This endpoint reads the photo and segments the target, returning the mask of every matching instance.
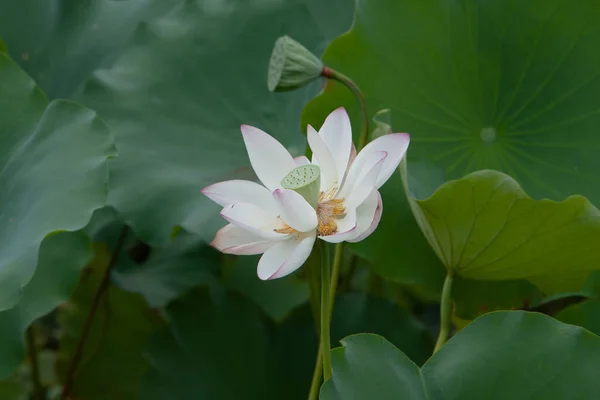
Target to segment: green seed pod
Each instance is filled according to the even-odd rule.
[[[282,187],[286,189],[293,190],[300,194],[310,205],[316,208],[318,204],[320,191],[320,170],[319,166],[312,164],[302,165],[295,168],[285,176],[281,182]]]
[[[320,77],[323,67],[321,60],[299,43],[288,36],[281,36],[276,42],[270,60],[268,74],[268,89],[273,92],[290,91],[301,87]]]

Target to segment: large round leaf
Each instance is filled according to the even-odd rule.
[[[581,326],[598,335],[600,335],[600,300],[590,300],[566,308],[555,315],[555,318],[563,322],[575,325]]]
[[[333,377],[322,386],[320,399],[325,400],[367,399],[374,398],[382,400],[404,398],[414,400],[438,400],[503,399],[560,400],[571,398],[596,400],[600,389],[600,383],[597,378],[595,365],[600,353],[600,338],[582,328],[564,324],[542,314],[519,312],[495,312],[477,319],[454,337],[420,369],[401,352],[380,336],[367,334],[350,336],[342,341],[343,347],[332,350]]]
[[[410,162],[419,165],[419,180],[458,178],[479,169],[490,168],[510,173],[533,198],[548,197],[558,201],[577,192],[600,204],[600,190],[594,173],[600,166],[597,154],[600,144],[597,127],[600,122],[600,81],[598,75],[600,56],[596,50],[600,45],[600,10],[594,0],[579,1],[577,5],[559,0],[536,0],[525,2],[518,0],[404,0],[360,0],[353,27],[349,33],[335,40],[324,54],[325,62],[349,75],[364,91],[373,112],[383,107],[391,109],[394,131],[411,132]],[[335,102],[339,92],[337,85],[308,107],[323,107]]]
[[[113,60],[127,41],[129,36],[142,20],[164,12],[183,0],[20,0],[0,2],[0,38],[4,39],[8,46],[10,54],[36,81],[51,98],[62,97],[71,97],[89,77],[96,68],[107,65]]]
[[[308,393],[317,352],[318,340],[313,318],[307,306],[293,312],[282,324],[277,326],[269,322],[255,305],[238,296],[224,293],[215,293],[212,298],[206,290],[195,290],[171,303],[166,311],[170,321],[169,327],[155,336],[147,353],[151,366],[144,383],[142,397],[147,400],[204,398],[215,399],[305,399]],[[332,324],[332,336],[335,340],[352,333],[372,331],[389,336],[394,343],[414,356],[417,362],[422,362],[431,353],[432,341],[425,329],[408,314],[387,301],[362,294],[338,296]]]
[[[522,190],[514,179],[500,172],[485,170],[470,174],[461,179],[444,184],[427,200],[409,199],[416,218],[431,245],[448,270],[464,278],[498,280],[533,278],[554,276],[570,286],[574,283],[565,280],[566,274],[576,274],[575,284],[582,286],[585,281],[585,273],[600,269],[600,253],[594,251],[600,239],[600,211],[582,196],[572,196],[561,202],[532,199]],[[559,282],[552,285],[554,289],[560,286]]]
[[[412,138],[408,158],[411,193],[418,198],[427,198],[444,182],[483,168],[499,170],[511,174],[534,199],[545,197],[560,201],[573,193],[583,194],[593,202],[600,202],[600,190],[593,173],[600,167],[597,151],[600,147],[600,137],[596,133],[600,118],[600,80],[596,79],[600,58],[595,50],[600,44],[600,10],[593,0],[582,1],[575,6],[568,2],[539,0],[524,2],[517,0],[404,0],[360,0],[352,29],[331,43],[324,55],[324,62],[354,79],[365,94],[371,115],[381,108],[389,109],[389,121],[395,132],[409,132]],[[423,267],[433,271],[429,259],[422,250],[421,238],[415,236],[396,240],[397,232],[389,221],[407,221],[402,230],[411,230],[408,207],[394,209],[384,208],[381,228],[374,234],[389,244],[372,257],[379,273],[394,280],[418,280],[423,274]],[[344,103],[351,108],[355,101],[341,85],[333,84],[305,108],[303,121],[319,126],[328,111]],[[357,251],[367,254],[366,242]],[[381,260],[393,260],[381,268]],[[384,200],[384,205],[394,198],[389,195]]]
[[[349,246],[353,252],[368,260],[376,273],[389,280],[416,287],[429,298],[439,298],[445,273],[443,266],[440,261],[423,236],[413,216],[408,210],[407,198],[403,191],[400,174],[394,174],[390,179],[381,189],[381,193],[383,201],[383,212],[381,221],[375,232],[366,239],[360,242]]]
[[[77,285],[81,269],[92,259],[93,255],[91,244],[87,236],[81,233],[58,233],[46,238],[40,247],[38,266],[32,279],[24,288],[19,303],[13,308],[0,312],[0,366],[0,378],[4,378],[10,375],[25,357],[24,333],[29,325],[36,319],[48,313],[53,309],[67,300]]]
[[[267,68],[274,41],[279,35],[288,34],[319,54],[330,39],[350,26],[353,7],[353,0],[320,1],[311,0],[274,1],[270,0],[246,1],[227,0],[218,2],[186,2],[171,13],[138,29],[133,40],[111,69],[99,71],[86,87],[81,100],[102,112],[114,128],[121,156],[112,163],[110,201],[124,216],[141,238],[151,244],[167,242],[173,226],[178,225],[209,238],[214,235],[215,225],[206,225],[209,220],[219,221],[218,208],[202,195],[200,189],[209,184],[236,176],[252,178],[239,124],[254,125],[274,135],[295,154],[303,153],[305,145],[299,129],[299,109],[319,85],[292,93],[272,94],[266,89]]]
[[[108,173],[106,158],[114,153],[114,146],[108,128],[92,111],[71,102],[55,101],[48,105],[44,96],[31,79],[4,55],[0,54],[0,241],[2,248],[0,252],[0,310],[8,309],[18,302],[21,290],[34,274],[39,246],[45,236],[56,230],[78,230],[88,222],[94,210],[105,203]]]

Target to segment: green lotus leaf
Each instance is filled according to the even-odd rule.
[[[559,400],[576,397],[583,400],[595,400],[600,390],[600,384],[595,373],[595,359],[600,356],[600,338],[582,328],[564,324],[542,314],[513,311],[486,314],[473,322],[451,339],[420,368],[405,355],[381,336],[364,334],[347,337],[342,341],[343,347],[332,350],[333,377],[322,386],[320,400],[367,399],[455,400],[488,399],[493,400],[516,399],[547,400]]]
[[[600,211],[582,196],[572,196],[561,202],[549,200],[535,200],[529,197],[510,176],[497,171],[485,170],[469,174],[461,179],[445,183],[428,200],[409,199],[416,218],[431,246],[449,271],[464,278],[488,280],[507,280],[553,276],[563,278],[565,274],[583,274],[600,268],[600,255],[595,250],[600,239]],[[577,279],[582,286],[586,279]],[[406,164],[403,169],[406,177]]]
[[[540,202],[527,220],[521,221],[523,235],[536,229],[534,218],[551,213],[550,223],[568,219],[569,212],[575,219],[596,215],[590,204],[580,197],[568,198],[576,193],[600,205],[600,190],[595,172],[600,168],[598,126],[600,122],[600,81],[597,74],[600,69],[600,22],[596,1],[586,0],[574,5],[556,0],[535,0],[527,2],[516,0],[405,0],[359,0],[352,30],[332,42],[323,55],[324,63],[352,78],[365,94],[371,116],[381,109],[389,110],[386,122],[396,132],[410,132],[411,144],[407,154],[410,194],[419,199],[427,199],[443,184],[482,169],[494,170],[511,175],[517,182],[503,184],[500,191],[510,198],[508,187],[516,189],[517,183],[535,200],[546,198],[564,203]],[[544,273],[531,244],[508,254],[502,262],[493,261],[517,244],[517,238],[510,243],[497,240],[470,265],[470,259],[490,241],[475,230],[467,240],[474,214],[463,213],[471,189],[466,180],[451,184],[457,197],[445,205],[445,211],[458,206],[458,214],[436,222],[437,238],[426,232],[438,255],[448,268],[458,268],[462,276],[485,279],[515,279]],[[372,239],[358,245],[357,252],[369,256],[380,275],[404,282],[419,281],[426,272],[432,276],[440,269],[431,262],[431,254],[422,251],[422,239],[414,236],[397,238],[398,233],[414,230],[407,208],[395,205],[384,210],[381,226]],[[343,103],[354,111],[353,120],[360,121],[355,104],[347,89],[338,84],[332,84],[304,108],[303,121],[318,126],[329,111]],[[564,267],[548,266],[547,271],[554,276],[561,270],[590,270],[594,260],[567,251],[562,259]],[[568,282],[536,278],[536,284],[550,292],[575,288],[577,282],[570,277]],[[536,267],[521,268],[512,260],[530,250],[523,263],[534,261]],[[575,229],[577,239],[595,224],[594,216],[586,227],[583,221]],[[430,208],[442,198],[442,191],[420,205]],[[384,204],[401,201],[389,194],[383,197]],[[464,225],[443,227],[439,224],[459,222]],[[370,254],[369,246],[378,247],[378,254]],[[578,243],[578,250],[585,250],[585,243]],[[503,221],[493,220],[496,230]],[[510,218],[516,218],[516,209],[511,211]],[[387,246],[375,244],[375,237]],[[548,244],[548,251],[559,250]],[[438,218],[428,212],[427,219]],[[578,208],[586,209],[577,217]],[[572,241],[560,244],[566,248]]]
[[[1,2],[0,7],[0,36],[7,44],[10,55],[38,84],[50,98],[71,98],[90,77],[96,68],[109,65],[119,53],[141,21],[163,13],[185,0],[20,0]]]
[[[153,337],[147,352],[151,368],[146,375],[142,388],[141,398],[149,400],[174,400],[195,398],[260,400],[265,399],[305,399],[308,393],[317,352],[318,338],[309,306],[296,310],[277,326],[271,323],[255,305],[240,296],[230,293],[222,293],[211,296],[207,290],[194,290],[169,304],[165,311],[171,324]],[[363,294],[338,295],[332,323],[332,338],[337,339],[349,334],[368,330],[388,335],[397,346],[404,349],[421,362],[431,353],[432,340],[422,325],[409,314],[388,301]]]
[[[107,158],[114,154],[114,145],[108,128],[92,111],[77,104],[65,101],[54,101],[48,104],[42,92],[28,76],[4,54],[0,54],[0,133],[0,242],[2,247],[0,253],[0,310],[5,310],[17,305],[24,286],[32,279],[38,259],[38,249],[44,237],[53,232],[62,230],[75,231],[85,226],[90,219],[94,210],[105,204],[108,175]]]

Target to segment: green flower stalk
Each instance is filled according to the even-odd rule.
[[[275,92],[291,91],[306,85],[320,77],[323,69],[323,65],[320,59],[298,42],[288,36],[281,36],[276,42],[270,60],[268,74],[268,87],[270,91]]]

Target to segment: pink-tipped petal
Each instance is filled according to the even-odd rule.
[[[313,230],[317,227],[318,221],[315,209],[299,194],[292,190],[278,189],[273,192],[273,198],[275,201],[277,207],[277,211],[282,220],[291,227],[300,232],[308,232]]]
[[[339,197],[344,198],[344,204],[348,207],[355,208],[359,206],[371,192],[375,188],[377,179],[388,155],[386,151],[371,152],[354,163],[344,184],[339,193]]]
[[[341,107],[329,114],[319,131],[319,134],[329,149],[334,158],[337,172],[338,173],[337,182],[341,184],[350,160],[353,145],[352,138],[352,129],[350,119],[345,109]]]
[[[383,205],[381,195],[377,190],[374,190],[357,209],[357,228],[355,233],[357,236],[346,241],[353,243],[361,241],[368,237],[377,227],[381,219],[383,209]]]
[[[352,142],[352,148],[350,157],[347,168],[349,171],[349,169],[356,158],[357,154],[356,146]]]
[[[224,253],[239,255],[252,255],[261,254],[278,242],[265,239],[241,228],[233,224],[229,224],[217,231],[215,238],[210,244],[211,246]]]
[[[264,209],[272,209],[274,205],[271,192],[263,186],[255,182],[243,180],[231,180],[229,181],[219,182],[202,189],[202,193],[221,206],[226,206],[232,204],[241,202],[254,204]]]
[[[241,130],[252,167],[257,176],[264,185],[271,191],[280,187],[281,180],[296,166],[294,160],[284,146],[271,136],[259,129],[248,125],[242,125]]]
[[[321,137],[312,126],[308,125],[307,130],[307,136],[308,142],[313,154],[312,157],[312,163],[319,165],[321,172],[321,190],[326,191],[337,182],[338,186],[342,181],[338,181],[338,173],[335,160],[332,153],[327,145]]]
[[[398,167],[408,148],[410,141],[410,136],[405,133],[395,133],[382,136],[374,140],[365,146],[365,147],[359,154],[355,163],[362,157],[367,157],[370,153],[380,151],[386,151],[388,155],[377,178],[376,187],[378,189],[384,184]]]
[[[297,166],[305,165],[310,164],[310,162],[306,156],[299,156],[294,158],[294,161]]]
[[[315,241],[315,234],[314,233],[307,235],[294,236],[289,239],[278,243],[266,251],[260,259],[257,269],[257,274],[261,280],[269,280],[283,277],[293,272],[302,266],[309,256]]]
[[[319,236],[319,238],[327,242],[332,243],[339,243],[347,240],[356,236],[355,231],[357,227],[357,217],[356,210],[351,208],[347,208],[346,213],[344,217],[336,220],[338,232],[332,235],[324,236]]]
[[[277,233],[273,230],[279,228],[277,216],[253,204],[247,203],[236,203],[234,204],[225,206],[221,212],[221,216],[229,222],[253,234],[269,240],[281,240],[288,235]]]

